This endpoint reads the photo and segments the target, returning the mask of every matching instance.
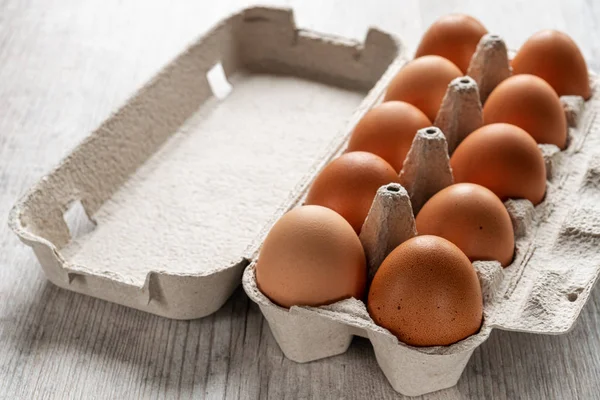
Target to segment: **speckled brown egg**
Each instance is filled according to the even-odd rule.
[[[374,198],[379,187],[394,182],[398,183],[398,175],[392,166],[382,158],[374,154],[366,152],[349,152],[334,160],[325,167],[315,179],[308,193],[305,204],[310,205],[319,205],[330,208],[338,213],[348,221],[357,233],[359,233],[370,209]]]
[[[362,299],[365,290],[366,278],[366,264],[364,252],[360,240],[348,222],[338,214],[328,208],[317,206],[302,206],[288,212],[276,222],[263,243],[256,266],[256,281],[261,292],[278,305],[285,307],[300,305],[316,306],[333,303],[339,300],[352,297]]]
[[[519,50],[512,61],[512,66],[514,74],[530,74],[538,76],[550,84],[559,96],[568,95],[578,95],[587,100],[591,97],[591,91],[586,63],[577,44],[565,33],[554,30],[543,30],[532,35]]]
[[[416,52],[415,58],[421,57],[427,55],[439,55],[451,61],[461,70],[463,74],[466,74],[472,57],[480,40],[487,32],[487,30],[480,21],[468,15],[462,14],[450,14],[440,18],[430,26],[423,36]]]
[[[483,110],[484,125],[501,122],[513,124],[525,130],[539,143],[554,144],[561,149],[565,148],[567,137],[567,123],[563,108],[558,96],[552,87],[542,79],[536,76],[527,74],[513,76],[503,81],[492,91],[485,104]]]
[[[450,161],[456,183],[468,182],[478,184],[488,188],[498,196],[503,201],[510,198],[524,198],[530,200],[535,206],[543,200],[546,188],[546,172],[544,159],[534,139],[524,130],[514,125],[503,123],[497,123],[484,126],[469,134],[455,150]]]
[[[368,310],[375,323],[387,329],[404,343],[415,346],[443,346],[453,344],[478,332],[482,323],[483,311],[482,292],[476,272],[468,258],[457,246],[443,238],[428,235],[415,237],[401,244],[388,255],[374,276],[368,295]]]
[[[422,111],[430,121],[435,121],[435,119],[446,91],[449,83],[454,79],[463,75],[460,69],[450,61],[442,57],[434,55],[429,55],[418,58],[410,62],[403,67],[390,82],[384,101],[390,101],[392,100],[403,101],[413,105]]]
[[[412,105],[404,102],[396,101],[389,101],[375,107],[365,114],[356,126],[349,141],[348,151],[365,151],[378,155],[388,162],[397,172],[401,171],[404,160],[411,146],[417,130],[431,126],[431,122],[424,113]]]
[[[460,248],[471,261],[480,260],[497,260],[505,267],[511,263],[514,255],[514,236],[512,223],[508,212],[499,198],[490,190],[482,186],[470,183],[459,183],[447,187],[430,198],[420,211],[416,218],[417,232],[421,235],[435,235],[445,238]]]

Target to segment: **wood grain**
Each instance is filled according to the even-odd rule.
[[[369,341],[357,338],[345,355],[306,364],[296,364],[283,357],[257,307],[239,290],[218,313],[204,319],[186,322],[172,321],[59,289],[48,283],[30,251],[5,227],[8,210],[18,197],[141,85],[196,37],[227,14],[249,3],[245,1],[154,1],[0,0],[0,327],[0,398],[203,398],[212,399],[235,398],[253,399],[318,398],[376,399],[399,398],[379,370]],[[482,19],[489,29],[504,36],[511,47],[518,47],[530,34],[545,27],[566,30],[579,43],[592,69],[600,70],[600,3],[593,1],[530,0],[526,1],[429,0],[331,1],[271,1],[270,3],[294,6],[299,26],[362,39],[370,24],[399,34],[413,50],[423,29],[442,13],[466,11]],[[545,336],[497,331],[475,352],[457,387],[424,397],[434,399],[488,398],[533,399],[600,399],[600,287],[596,288],[573,331],[563,336]]]

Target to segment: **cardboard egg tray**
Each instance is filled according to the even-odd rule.
[[[566,332],[573,325],[600,271],[600,206],[594,202],[600,194],[600,129],[596,116],[599,109],[596,80],[593,98],[584,104],[579,98],[562,99],[571,126],[569,147],[560,153],[554,146],[542,146],[549,175],[547,199],[535,208],[524,199],[506,202],[513,221],[517,242],[515,262],[504,270],[496,262],[475,262],[484,293],[484,323],[479,333],[449,347],[414,348],[401,343],[386,330],[374,324],[361,301],[352,298],[328,306],[279,308],[260,293],[254,281],[254,265],[261,243],[276,219],[301,202],[316,173],[342,152],[355,123],[382,98],[388,83],[408,59],[399,40],[374,28],[369,31],[364,44],[295,28],[291,10],[258,7],[247,9],[222,21],[174,60],[27,193],[10,212],[9,224],[24,243],[32,247],[48,279],[61,287],[170,318],[189,319],[205,316],[219,309],[242,280],[247,293],[260,307],[286,357],[302,363],[345,352],[354,334],[371,339],[380,366],[396,390],[412,396],[455,385],[473,350],[487,338],[492,328],[554,334]],[[381,187],[361,234],[372,275],[385,255],[398,244],[415,234],[413,213],[435,192],[453,182],[447,156],[461,139],[481,123],[479,96],[485,97],[509,72],[503,40],[492,34],[480,43],[467,77],[452,81],[434,127],[418,132],[401,177],[402,184]]]
[[[349,299],[325,306],[280,308],[264,296],[256,286],[254,262],[244,272],[243,285],[250,298],[258,304],[284,354],[296,362],[307,362],[346,352],[354,335],[368,338],[371,342],[379,365],[395,390],[405,395],[414,396],[454,386],[475,349],[487,339],[493,329],[560,335],[572,328],[600,272],[600,134],[598,80],[592,78],[593,97],[585,103],[579,96],[561,97],[569,126],[568,147],[561,152],[555,145],[539,145],[545,160],[548,180],[545,200],[535,208],[529,200],[508,200],[505,204],[513,223],[516,247],[513,263],[504,269],[497,261],[473,262],[481,284],[484,301],[484,322],[478,333],[450,346],[415,347],[404,344],[388,331],[374,323],[367,311],[365,303],[356,299]],[[454,182],[448,156],[465,136],[482,125],[481,103],[496,85],[511,74],[506,46],[498,35],[486,35],[481,41],[471,63],[468,76],[455,79],[450,83],[434,125],[418,131],[400,174],[400,184],[385,185],[379,189],[360,235],[367,259],[369,280],[384,259],[398,244],[416,235],[414,216],[430,196]]]

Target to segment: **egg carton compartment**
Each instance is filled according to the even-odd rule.
[[[473,351],[487,339],[494,328],[505,330],[544,334],[563,334],[572,328],[600,273],[600,158],[600,110],[599,79],[592,74],[591,81],[593,96],[587,101],[575,96],[561,97],[569,128],[567,147],[561,151],[555,145],[539,145],[546,164],[547,188],[544,200],[536,206],[524,198],[504,202],[511,218],[515,235],[515,255],[512,263],[504,269],[497,261],[477,261],[473,263],[480,281],[484,302],[484,321],[478,333],[449,346],[417,347],[404,344],[388,331],[373,322],[363,301],[352,298],[322,307],[295,306],[288,309],[276,305],[260,292],[256,284],[254,262],[245,269],[243,285],[250,298],[258,304],[285,356],[297,362],[307,362],[345,353],[354,335],[368,338],[372,343],[377,361],[393,388],[404,395],[415,396],[455,386]],[[367,261],[369,282],[383,260],[395,247],[416,234],[414,216],[425,202],[436,192],[453,183],[448,156],[465,136],[482,125],[481,103],[497,84],[511,74],[506,46],[498,35],[485,35],[473,57],[469,71],[473,75],[455,79],[450,84],[434,125],[418,131],[400,174],[400,184],[389,184],[379,189],[360,234]]]
[[[10,216],[10,226],[24,243],[32,247],[49,279],[61,287],[171,318],[188,319],[201,317],[217,311],[240,283],[243,269],[250,262],[270,225],[294,203],[298,191],[344,142],[347,123],[353,125],[377,98],[372,93],[381,93],[380,77],[394,74],[405,60],[399,40],[376,29],[369,30],[364,44],[296,28],[291,10],[257,7],[246,9],[220,22],[165,68],[61,162],[57,168],[42,179],[15,205]]]

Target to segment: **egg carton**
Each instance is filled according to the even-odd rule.
[[[50,173],[42,178],[12,209],[8,224],[24,243],[32,247],[48,279],[63,288],[170,318],[189,319],[205,316],[219,309],[240,283],[243,270],[255,256],[269,226],[294,204],[297,192],[345,141],[348,130],[376,100],[385,87],[379,78],[392,76],[405,61],[402,45],[396,38],[377,29],[369,29],[364,43],[296,28],[291,10],[253,6],[223,20],[180,55],[87,138]]]
[[[495,263],[476,263],[485,296],[485,321],[480,333],[450,347],[414,348],[400,343],[388,331],[374,324],[361,301],[350,299],[328,306],[279,308],[266,299],[255,286],[254,265],[260,245],[274,222],[284,213],[300,203],[313,178],[332,159],[341,153],[352,129],[364,113],[379,102],[390,80],[407,60],[401,41],[377,29],[369,30],[364,44],[296,28],[291,10],[253,6],[222,21],[164,69],[36,185],[12,209],[8,223],[23,242],[32,247],[48,279],[60,287],[171,318],[188,319],[205,316],[217,310],[237,287],[244,268],[244,288],[264,313],[276,339],[289,359],[305,362],[345,352],[353,334],[371,338],[380,366],[396,390],[409,394],[418,394],[454,385],[474,348],[486,339],[492,328],[544,333],[563,333],[570,328],[587,298],[598,273],[599,210],[590,199],[599,194],[600,176],[598,157],[597,95],[584,105],[580,98],[562,98],[566,114],[572,126],[569,149],[561,152],[551,146],[542,146],[550,175],[549,198],[536,208],[526,201],[507,202],[518,239],[515,263],[504,271]],[[420,133],[404,172],[403,187],[387,186],[379,192],[361,236],[368,255],[371,276],[379,262],[405,236],[414,235],[412,210],[450,181],[443,148],[457,142],[481,122],[466,117],[468,109],[476,119],[479,111],[473,99],[473,80],[482,95],[495,86],[510,67],[491,60],[504,58],[501,39],[493,37],[481,42],[468,77],[453,82],[434,124],[442,131]],[[554,235],[556,247],[544,254]]]
[[[545,159],[547,174],[547,191],[544,201],[535,207],[529,200],[509,200],[504,203],[512,220],[515,236],[515,256],[512,264],[503,269],[498,261],[473,262],[480,281],[484,302],[484,321],[478,333],[449,346],[415,347],[402,343],[386,329],[375,324],[362,301],[352,298],[321,307],[294,306],[288,309],[277,306],[261,293],[255,283],[255,261],[245,269],[243,286],[250,298],[259,305],[279,346],[289,359],[299,362],[307,362],[344,353],[355,335],[371,340],[378,364],[395,390],[405,395],[414,396],[455,386],[474,350],[486,340],[493,329],[544,334],[563,334],[572,328],[600,273],[600,124],[598,116],[600,109],[599,81],[593,74],[591,80],[593,95],[587,102],[575,95],[561,98],[569,125],[567,149],[560,151],[555,145],[538,145]],[[431,196],[454,181],[448,157],[465,136],[482,125],[481,104],[497,84],[511,74],[507,49],[502,39],[496,35],[486,35],[481,40],[466,76],[451,81],[433,127],[418,130],[400,175],[400,184],[385,185],[379,189],[360,235],[367,259],[370,280],[384,258],[402,242],[416,235],[414,215]],[[296,204],[303,204],[301,195]]]

